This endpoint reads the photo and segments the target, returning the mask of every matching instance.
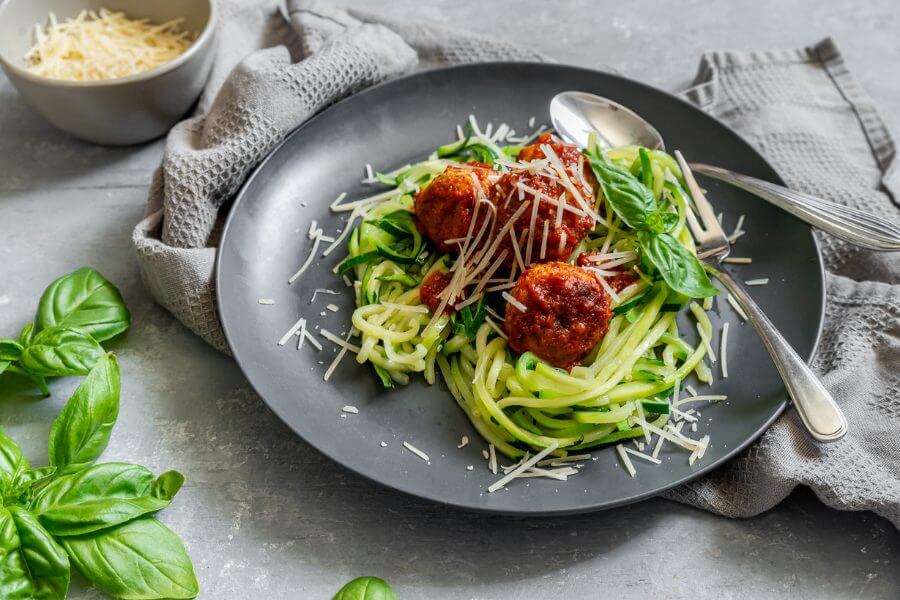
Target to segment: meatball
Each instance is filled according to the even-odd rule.
[[[538,137],[533,144],[525,147],[518,153],[517,161],[526,162],[547,158],[543,146],[549,146],[557,156],[570,177],[585,197],[593,197],[593,192],[597,186],[597,182],[592,170],[586,158],[578,147],[564,143],[550,133],[546,133]]]
[[[512,297],[527,308],[523,311],[511,303],[506,304],[505,327],[511,348],[518,353],[531,352],[555,366],[568,369],[577,364],[592,351],[606,333],[611,316],[610,299],[593,275],[581,268],[560,262],[550,262],[531,267],[521,275],[511,293]]]
[[[577,190],[581,200],[577,200],[561,180],[557,170],[551,166],[540,168],[514,168],[499,179],[493,188],[492,199],[498,209],[498,222],[502,224],[507,222],[518,209],[523,201],[537,202],[537,214],[533,215],[534,204],[519,215],[514,225],[514,229],[518,238],[526,241],[520,243],[522,257],[529,257],[527,239],[532,239],[530,257],[532,263],[560,260],[567,260],[575,248],[594,226],[594,216],[582,211],[582,201],[592,207],[594,203],[596,181],[585,158],[577,147],[565,144],[548,133],[541,136],[533,144],[522,149],[517,157],[521,164],[548,158],[543,147],[548,146],[559,159],[565,171]],[[510,265],[514,259],[511,236],[507,236],[500,248],[508,250],[506,261]],[[558,227],[557,222],[560,201],[572,209],[563,209]],[[532,216],[535,217],[533,234],[529,231],[532,224]]]
[[[532,263],[562,260],[567,260],[575,248],[593,227],[594,217],[581,211],[563,210],[560,226],[556,226],[560,197],[565,204],[577,208],[578,204],[570,196],[563,185],[551,178],[534,171],[514,170],[502,175],[493,188],[492,199],[498,209],[497,223],[504,224],[511,219],[524,201],[533,202],[518,217],[513,226],[514,233],[520,240],[520,252],[527,262],[529,256]],[[511,264],[514,260],[511,237],[507,234],[499,248],[507,250],[506,264]],[[534,220],[534,233],[529,234],[535,203],[537,201],[537,213]],[[520,191],[520,186],[539,192]],[[531,253],[528,252],[528,238],[531,238]],[[547,235],[544,243],[544,233],[546,229]]]
[[[467,235],[475,210],[476,201],[481,197],[488,197],[490,193],[492,172],[488,166],[477,163],[473,163],[465,166],[451,166],[432,180],[428,186],[416,194],[414,208],[417,228],[434,243],[441,252],[449,252],[457,248],[455,244],[445,242],[449,240],[463,238]],[[487,217],[488,209],[482,208],[479,212],[479,222]]]

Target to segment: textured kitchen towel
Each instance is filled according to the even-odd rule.
[[[872,510],[900,526],[900,282],[900,256],[893,254],[869,252],[817,231],[828,272],[825,328],[812,366],[846,413],[850,432],[839,442],[818,445],[807,435],[795,411],[790,409],[756,443],[730,463],[708,476],[665,494],[670,498],[730,516],[749,516],[770,509],[800,484],[810,487],[825,504],[844,510]],[[826,40],[813,47],[797,51],[763,52],[715,52],[703,57],[695,86],[684,95],[733,127],[766,156],[790,186],[842,204],[864,209],[896,223],[900,220],[898,201],[900,177],[895,145],[869,99],[861,92],[832,41]]]
[[[186,325],[220,350],[228,351],[216,315],[212,275],[219,229],[231,197],[251,169],[289,132],[322,107],[361,88],[422,66],[491,60],[546,60],[531,51],[445,28],[387,20],[332,8],[329,4],[306,0],[289,0],[289,28],[269,4],[234,0],[222,3],[217,62],[196,117],[180,123],[170,132],[163,161],[151,186],[147,217],[135,228],[134,239],[143,278],[152,295]],[[900,453],[896,433],[900,428],[900,273],[896,257],[857,250],[826,236],[820,236],[829,268],[827,322],[815,367],[848,415],[852,432],[841,442],[823,447],[809,441],[791,409],[744,455],[704,479],[668,493],[669,497],[731,516],[751,516],[774,506],[799,484],[809,485],[828,505],[849,510],[872,509],[900,526]],[[703,58],[697,85],[686,96],[738,129],[768,157],[791,186],[898,219],[898,210],[889,193],[898,189],[893,144],[870,102],[855,85],[834,46],[828,41],[806,50],[770,53],[714,53]]]

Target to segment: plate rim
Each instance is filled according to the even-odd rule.
[[[670,92],[619,74],[566,63],[554,63],[523,61],[490,61],[423,69],[373,85],[329,105],[292,130],[253,168],[233,198],[222,231],[214,263],[216,310],[225,338],[232,356],[250,386],[265,404],[294,434],[330,461],[383,488],[403,493],[425,501],[469,512],[506,516],[549,517],[591,513],[628,505],[658,496],[676,487],[685,484],[724,466],[763,435],[784,412],[790,402],[786,387],[782,391],[783,397],[771,415],[755,432],[715,461],[653,490],[601,503],[584,503],[564,509],[509,510],[467,504],[426,495],[409,486],[381,481],[358,469],[351,463],[342,461],[322,451],[291,424],[262,394],[249,376],[229,335],[227,322],[222,317],[223,306],[221,264],[231,225],[238,207],[247,195],[247,190],[277,153],[292,139],[340,105],[388,86],[397,85],[408,80],[442,72],[481,68],[526,67],[537,69],[565,70],[617,79],[655,94],[660,94],[712,119],[741,141],[775,176],[775,183],[786,185],[778,170],[741,134],[715,116]],[[812,345],[804,362],[811,363],[818,351],[825,324],[827,295],[826,275],[821,245],[810,224],[805,226],[813,243],[817,265],[816,273],[821,292],[819,296],[819,316]]]

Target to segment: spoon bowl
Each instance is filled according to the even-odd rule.
[[[660,133],[640,116],[628,108],[612,100],[589,93],[576,91],[566,91],[558,94],[551,100],[550,107],[551,120],[558,134],[567,142],[583,147],[587,147],[589,134],[595,133],[601,147],[606,150],[621,146],[638,145],[653,149],[665,150],[664,142]]]

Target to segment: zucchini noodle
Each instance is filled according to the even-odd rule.
[[[621,220],[598,188],[593,211],[603,216],[572,254],[571,263],[581,253],[599,253],[605,263],[596,266],[598,273],[633,272],[638,280],[611,296],[613,313],[606,335],[581,364],[566,372],[528,352],[517,356],[500,333],[504,307],[501,290],[489,291],[457,312],[435,318],[420,296],[421,284],[432,272],[452,273],[460,257],[440,254],[418,233],[411,215],[415,194],[449,166],[472,160],[489,163],[499,172],[511,168],[523,144],[503,145],[499,135],[488,136],[472,124],[470,134],[439,148],[427,160],[372,178],[391,188],[370,198],[332,207],[336,210],[351,210],[348,256],[335,271],[355,278],[357,305],[351,320],[360,337],[357,362],[371,363],[385,387],[409,382],[411,374],[422,373],[428,384],[434,384],[438,375],[480,435],[503,454],[513,459],[556,445],[555,455],[649,435],[638,422],[664,428],[681,383],[692,373],[702,382],[711,382],[710,358],[712,327],[703,307],[670,287],[641,256],[637,233]],[[607,152],[605,159],[647,182],[661,210],[678,217],[669,233],[694,256],[695,243],[684,223],[692,203],[683,188],[678,164],[665,152],[623,146]],[[696,322],[690,337],[700,339],[694,345],[684,339],[675,318],[684,308]],[[514,282],[515,266],[504,289],[504,271],[492,276],[490,283],[506,290]]]

